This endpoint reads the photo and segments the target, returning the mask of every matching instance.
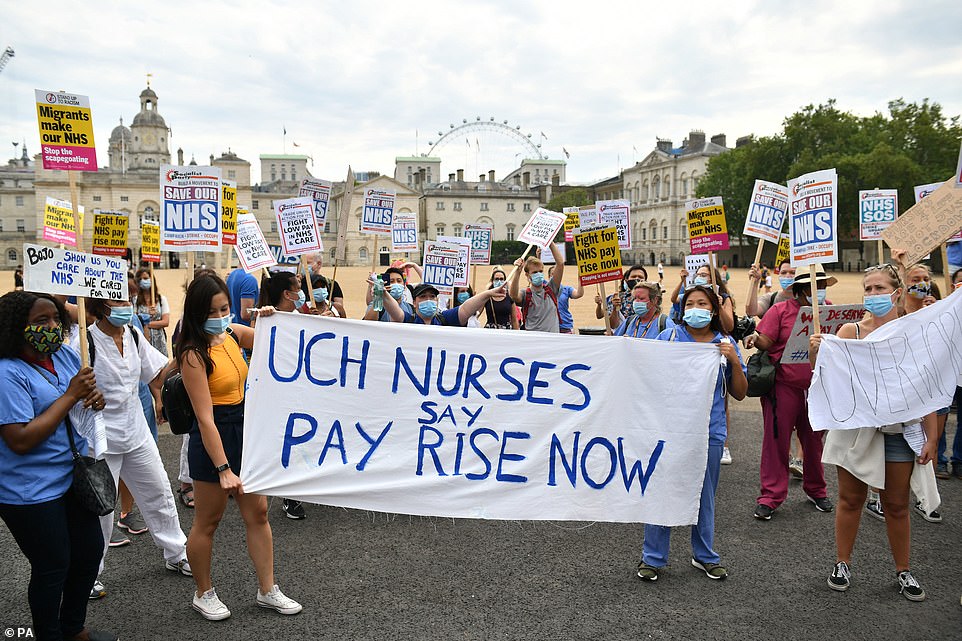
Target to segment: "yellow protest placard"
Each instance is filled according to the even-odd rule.
[[[45,203],[42,239],[51,242],[73,247],[77,247],[77,237],[74,222],[72,206],[70,202],[57,199],[48,196]],[[84,207],[78,207],[79,225],[83,226]]]
[[[577,260],[580,282],[582,286],[620,280],[622,275],[621,255],[619,246],[617,229],[612,227],[585,231],[575,234],[573,238]]]
[[[95,210],[93,224],[92,253],[100,255],[113,256],[125,256],[127,247],[128,235],[128,215],[122,212],[106,211]]]
[[[143,220],[141,226],[141,259],[145,262],[160,264],[160,226],[158,221]]]
[[[87,96],[58,92],[35,90],[35,95],[41,144],[41,152],[44,169],[66,170],[97,171],[96,155],[90,106]]]
[[[789,260],[790,248],[790,236],[787,232],[780,235],[777,251],[775,262],[773,266],[777,269],[782,263]]]
[[[221,210],[222,244],[229,245],[235,245],[237,241],[237,189],[236,182],[222,180],[222,206]]]
[[[567,207],[562,210],[567,215],[564,224],[565,242],[573,242],[573,230],[580,228],[580,212],[579,207]]]
[[[686,201],[686,213],[691,251],[692,254],[698,254],[721,251],[729,249],[729,241],[726,219],[721,196],[701,199]]]

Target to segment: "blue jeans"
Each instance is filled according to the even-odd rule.
[[[956,392],[957,414],[957,425],[952,447],[951,460],[954,466],[958,466],[962,467],[962,428],[962,403],[962,388],[957,388]],[[938,447],[938,465],[947,465],[949,461],[945,454],[947,447],[947,441],[944,431],[939,440]]]
[[[708,445],[708,456],[704,481],[702,489],[697,523],[691,529],[692,557],[701,563],[718,563],[721,557],[713,550],[714,534],[714,524],[715,498],[720,472],[720,462],[723,451],[723,445]],[[671,528],[657,525],[646,525],[643,549],[642,562],[654,567],[664,567],[668,562]]]
[[[139,383],[139,395],[148,426],[155,442],[158,440],[158,431],[155,412],[153,398],[148,386],[143,383]]]

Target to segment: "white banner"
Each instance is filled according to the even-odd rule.
[[[962,369],[962,297],[957,290],[948,298],[884,325],[862,340],[847,340],[828,335],[822,339],[809,393],[809,418],[814,429],[848,429],[917,421],[921,417],[951,404]]]
[[[124,301],[128,299],[127,280],[128,262],[122,259],[79,252],[67,249],[58,249],[34,244],[24,243],[24,286],[25,290],[34,292]]]
[[[519,241],[542,247],[553,241],[558,231],[563,225],[566,218],[565,214],[545,209],[539,207],[524,226],[518,237]]]
[[[273,265],[277,263],[266,241],[254,215],[250,214],[240,214],[238,218],[237,233],[237,243],[234,248],[243,269],[248,273],[254,272],[258,269]]]
[[[242,477],[246,491],[337,506],[419,515],[489,519],[586,520],[680,525],[696,523],[707,457],[708,422],[719,359],[717,345],[596,337],[563,337],[541,333],[376,323],[279,313],[258,320],[248,383]]]

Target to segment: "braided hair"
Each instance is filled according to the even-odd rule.
[[[27,320],[31,310],[36,302],[41,299],[51,301],[57,309],[58,315],[65,334],[69,333],[71,322],[70,316],[62,302],[58,299],[46,293],[37,293],[22,291],[12,291],[0,297],[0,358],[18,358],[26,345],[23,332],[28,323]]]

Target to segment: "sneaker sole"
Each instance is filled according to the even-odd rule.
[[[758,520],[766,521],[770,521],[772,517],[772,514],[766,515],[768,516],[763,515],[759,515],[756,511],[754,514],[753,512],[753,517]]]
[[[306,515],[293,515],[286,512],[285,513],[286,518],[293,520],[302,520],[306,519]]]
[[[913,509],[918,515],[926,521],[932,523],[940,523],[943,521],[942,516],[934,517],[926,513],[921,509],[917,506]]]
[[[884,513],[882,514],[873,511],[866,508],[865,511],[867,513],[874,518],[880,521],[885,522],[885,518]]]
[[[647,576],[643,576],[640,572],[635,575],[641,580],[647,582],[655,582],[658,580],[658,576],[656,573],[653,577]]]
[[[110,541],[108,544],[109,547],[114,548],[126,546],[131,544],[130,539],[125,539],[118,542]]]
[[[691,562],[691,566],[705,573],[708,578],[714,580],[722,580],[726,579],[728,575],[726,569],[726,573],[724,575],[718,576],[711,575],[706,569],[703,564],[692,558]]]
[[[828,586],[833,590],[839,592],[844,592],[848,590],[851,584],[845,584],[844,586],[835,584],[829,579],[827,582]]]
[[[137,530],[133,529],[126,525],[118,522],[117,526],[132,535],[141,535],[148,532],[150,528],[145,528]]]
[[[232,615],[229,611],[225,613],[219,614],[215,614],[209,613],[204,610],[196,605],[192,603],[192,608],[202,615],[206,620],[213,621],[218,621],[223,620],[228,618]]]
[[[170,564],[165,564],[165,569],[171,572],[178,573],[184,576],[193,577],[192,572],[186,572],[182,569],[176,566],[168,565]]]
[[[926,596],[924,592],[919,595],[912,595],[902,590],[901,593],[907,600],[914,602],[920,602],[925,600]]]
[[[292,615],[300,613],[303,609],[303,605],[299,605],[295,608],[283,608],[275,606],[256,600],[256,603],[259,607],[273,610],[283,615]]]

